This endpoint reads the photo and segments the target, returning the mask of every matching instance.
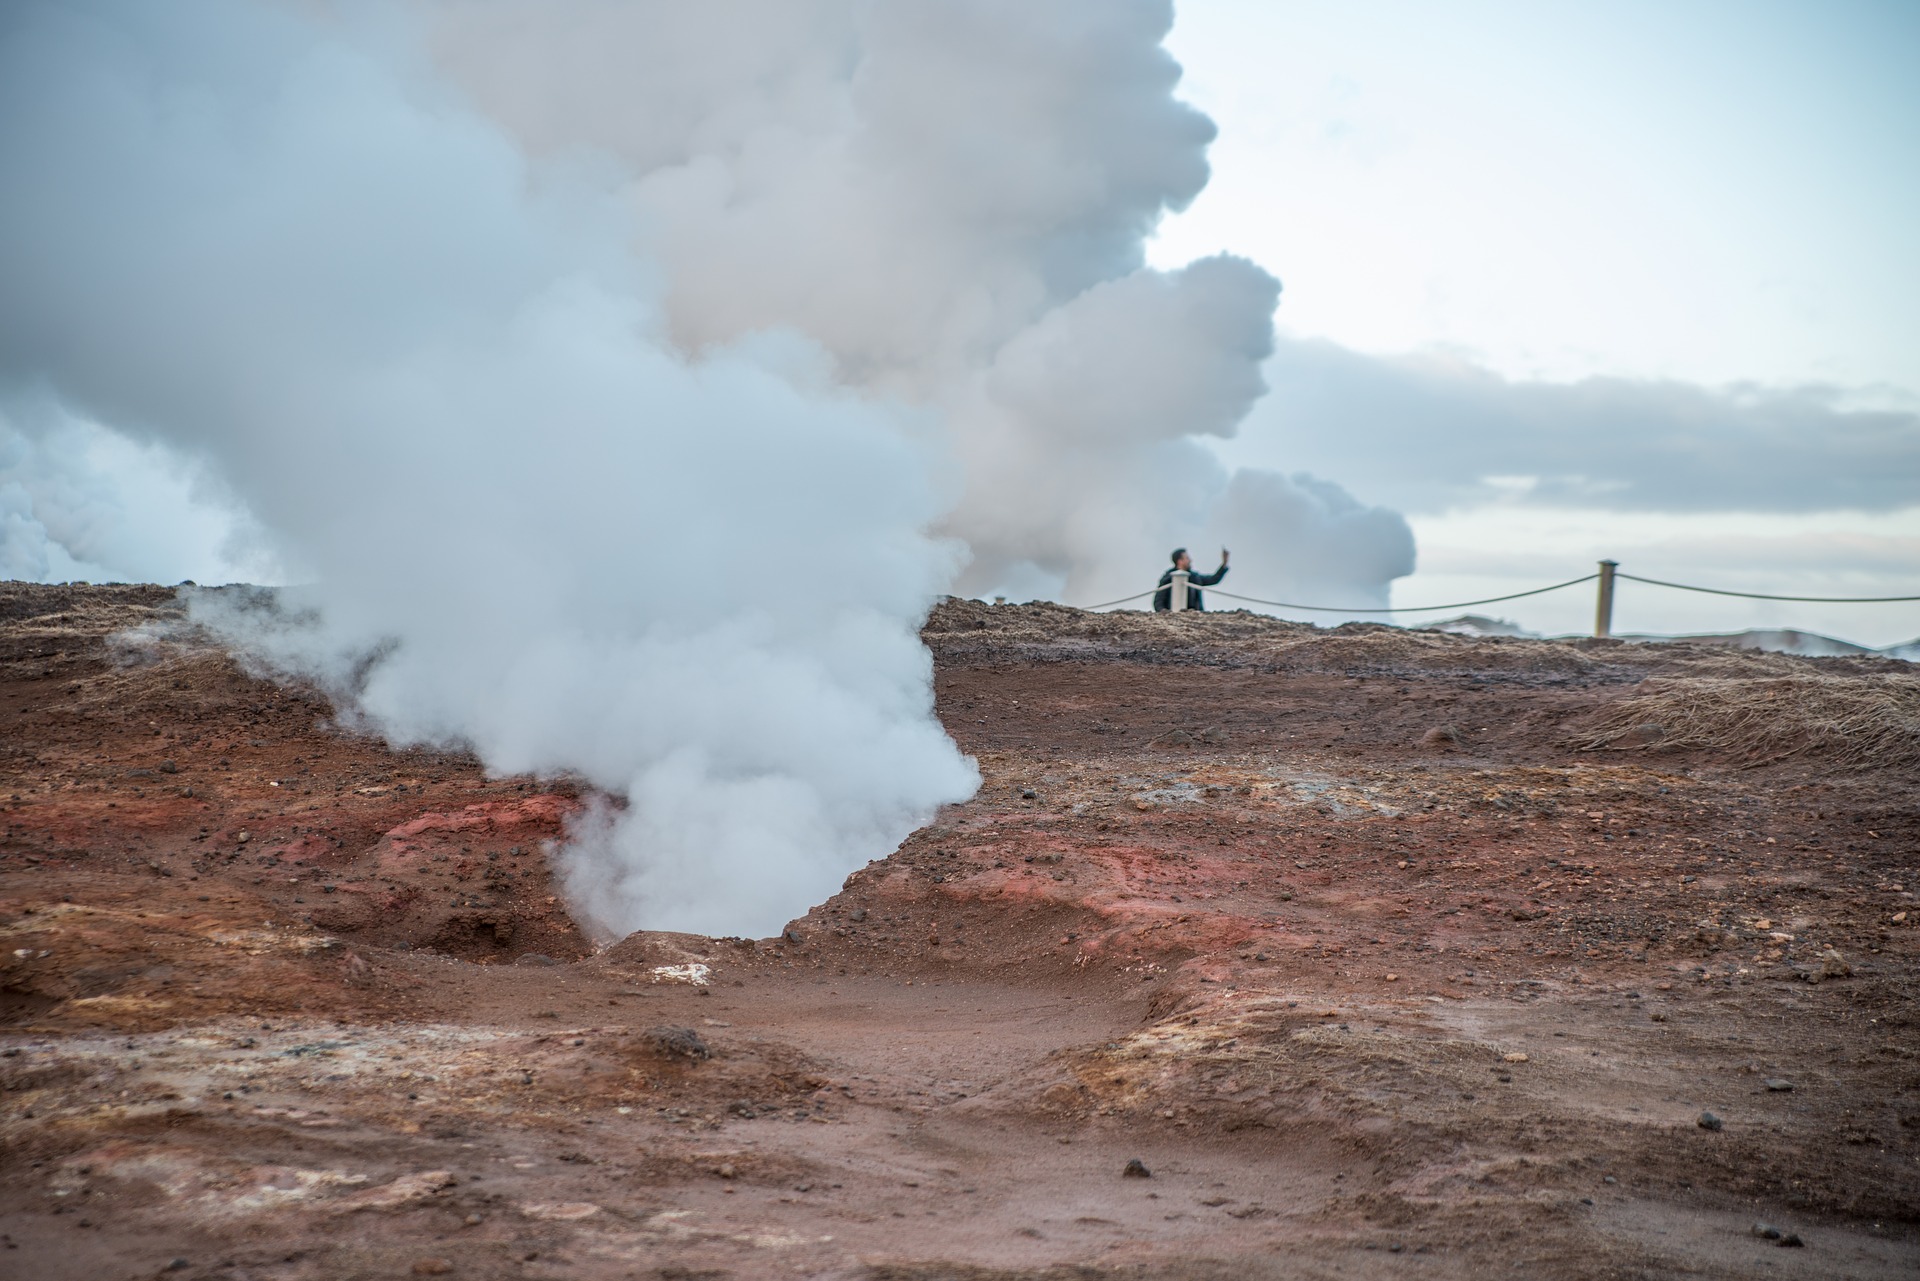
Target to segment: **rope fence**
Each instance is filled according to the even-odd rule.
[[[1224,598],[1281,609],[1354,615],[1385,615],[1442,611],[1498,603],[1540,595],[1598,581],[1595,636],[1610,636],[1614,583],[1622,579],[1662,588],[1731,597],[1782,602],[1867,604],[1918,602],[1920,595],[1873,597],[1812,597],[1746,592],[1671,582],[1618,572],[1618,562],[1603,559],[1595,573],[1551,585],[1489,598],[1427,606],[1377,607],[1343,607],[1283,602],[1240,595],[1213,586],[1204,589]],[[1170,592],[1172,611],[1186,610],[1189,592],[1202,589],[1188,585],[1186,572],[1175,571],[1171,580],[1141,593],[1081,608],[1101,610]]]
[[[1625,573],[1617,573],[1616,577],[1646,584],[1680,590],[1726,596],[1775,601],[1818,603],[1891,603],[1920,601],[1920,596],[1904,596],[1861,598],[1812,597],[1763,594],[1712,588],[1655,580]]]

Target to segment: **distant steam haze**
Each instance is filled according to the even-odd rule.
[[[1248,261],[1219,256],[1167,274],[1142,268],[1143,235],[1202,187],[1210,124],[1175,100],[1166,3],[474,4],[316,8],[223,3],[14,3],[0,17],[0,425],[18,458],[50,458],[43,421],[89,422],[179,459],[240,505],[319,621],[295,628],[232,612],[203,615],[270,662],[323,680],[394,742],[469,743],[495,771],[579,771],[625,804],[599,808],[576,832],[568,874],[577,912],[605,936],[643,927],[769,934],[978,782],[931,713],[930,661],[915,632],[932,600],[951,588],[1101,599],[1148,587],[1173,542],[1230,540],[1244,587],[1309,582],[1354,604],[1378,603],[1413,558],[1405,523],[1312,479],[1223,470],[1196,438],[1230,435],[1261,393],[1278,284]],[[46,472],[24,466],[0,493],[9,539],[30,537]]]

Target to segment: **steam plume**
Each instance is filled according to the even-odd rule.
[[[1229,434],[1258,395],[1278,284],[1250,262],[1222,257],[1163,274],[1142,267],[1143,235],[1202,186],[1211,124],[1171,96],[1179,72],[1160,46],[1171,11],[1153,0],[1014,3],[442,4],[332,10],[222,0],[166,5],[24,2],[0,14],[0,404],[42,397],[200,466],[238,497],[320,623],[295,630],[216,620],[276,662],[329,679],[370,724],[397,741],[467,742],[497,771],[575,769],[623,800],[577,834],[572,879],[578,909],[597,927],[770,933],[977,781],[931,715],[929,662],[914,627],[949,585],[1106,592],[1149,582],[1169,545],[1212,523],[1257,563],[1265,541],[1375,528],[1280,477],[1230,479],[1194,437]],[[1351,565],[1369,591],[1400,570],[1392,554]]]

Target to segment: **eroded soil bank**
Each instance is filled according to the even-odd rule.
[[[547,856],[582,797],[566,780],[490,779],[467,757],[392,751],[333,727],[325,700],[254,679],[183,631],[169,589],[0,586],[0,1232],[0,1275],[39,1278],[622,1278],[1907,1277],[1920,1270],[1920,1047],[1915,1012],[1920,677],[1908,665],[1587,642],[1486,641],[1358,626],[1326,631],[1242,615],[1165,618],[948,603],[929,622],[941,716],[987,783],[773,941],[639,935],[596,954],[569,922]]]

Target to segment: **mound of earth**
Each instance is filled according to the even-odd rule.
[[[1170,616],[944,602],[927,623],[941,717],[986,783],[771,941],[642,934],[596,951],[569,920],[548,859],[584,796],[571,780],[489,777],[467,755],[395,750],[341,728],[317,692],[267,683],[189,632],[170,588],[0,585],[0,1158],[0,1275],[40,1278],[837,1278],[1902,1277],[1920,1268],[1920,1049],[1915,1014],[1920,673],[1902,662],[1291,624],[1244,613]]]

